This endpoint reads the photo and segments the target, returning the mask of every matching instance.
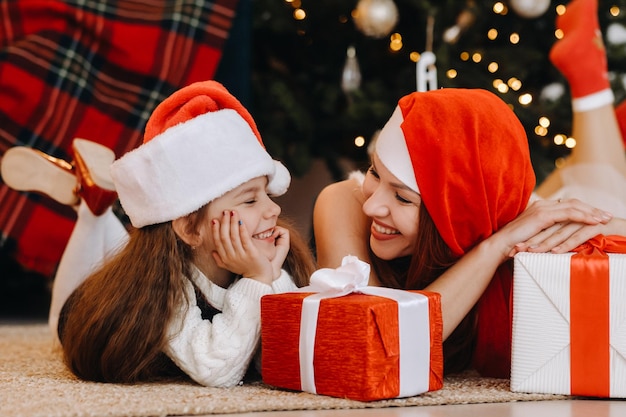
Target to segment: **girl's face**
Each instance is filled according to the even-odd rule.
[[[384,260],[390,260],[401,257],[411,255],[418,230],[419,207],[421,203],[421,198],[420,194],[410,189],[394,176],[380,161],[375,153],[372,159],[372,164],[367,173],[362,187],[366,200],[363,206],[364,213],[372,219],[370,239],[370,246],[375,255]]]
[[[212,219],[222,219],[222,214],[225,210],[236,211],[250,233],[253,243],[259,251],[272,261],[276,254],[275,239],[273,234],[281,208],[266,194],[267,177],[263,176],[250,180],[211,202],[208,207],[208,222]],[[211,227],[205,229],[210,233]],[[213,244],[212,237],[208,240]]]

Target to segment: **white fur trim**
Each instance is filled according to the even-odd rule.
[[[404,120],[400,107],[397,106],[392,115],[381,131],[376,140],[376,153],[378,157],[388,170],[402,182],[414,191],[419,193],[419,189],[416,180],[409,152],[401,126]]]
[[[578,112],[583,112],[592,110],[609,104],[613,104],[614,100],[614,96],[611,89],[607,89],[582,97],[572,99],[572,105],[573,111]]]
[[[268,192],[278,196],[287,190],[290,180],[289,172],[284,168],[277,170],[278,162],[273,160],[263,147],[248,124],[234,109],[224,109],[201,115],[170,128],[139,147],[126,154],[112,164],[111,173],[122,206],[134,226],[138,227],[170,221],[188,214],[244,183],[259,176],[269,176]]]

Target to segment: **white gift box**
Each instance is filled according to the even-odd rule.
[[[608,381],[598,385],[606,386],[599,395],[594,386],[590,391],[572,383],[572,353],[570,312],[572,305],[570,301],[570,264],[573,253],[559,254],[542,254],[518,253],[514,260],[512,351],[511,390],[517,392],[545,393],[620,398],[626,398],[626,254],[608,254],[609,269],[608,286],[608,305],[590,299],[590,310],[608,310],[606,328],[608,328],[606,361]],[[582,324],[577,328],[578,334],[589,331],[591,335],[584,340],[590,341],[593,348],[606,352],[598,344],[594,335],[596,325]],[[585,355],[585,360],[580,362],[594,361],[598,355]],[[584,277],[586,282],[592,274],[587,273]]]

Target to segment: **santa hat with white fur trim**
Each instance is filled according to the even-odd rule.
[[[191,213],[249,180],[262,176],[268,176],[267,194],[278,196],[286,192],[291,180],[289,172],[280,162],[273,160],[266,150],[253,118],[238,100],[216,81],[205,81],[192,84],[177,91],[167,98],[155,109],[147,123],[143,144],[123,156],[112,164],[111,173],[121,204],[134,227],[141,227],[173,220]]]

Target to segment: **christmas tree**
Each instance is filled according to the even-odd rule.
[[[295,176],[306,173],[313,158],[323,158],[338,180],[344,175],[337,162],[345,157],[361,167],[368,164],[367,145],[387,120],[400,97],[417,89],[417,64],[427,50],[434,53],[437,87],[483,88],[497,93],[511,106],[526,128],[534,167],[539,181],[568,153],[571,145],[563,140],[571,133],[571,103],[567,84],[547,56],[556,39],[554,20],[567,1],[532,0],[487,1],[431,0],[256,0],[254,4],[253,49],[253,111],[270,152],[284,160]],[[607,52],[612,85],[618,103],[625,95],[622,80],[626,71],[626,0],[599,0],[599,19]],[[353,53],[359,68],[350,67],[349,52]]]

